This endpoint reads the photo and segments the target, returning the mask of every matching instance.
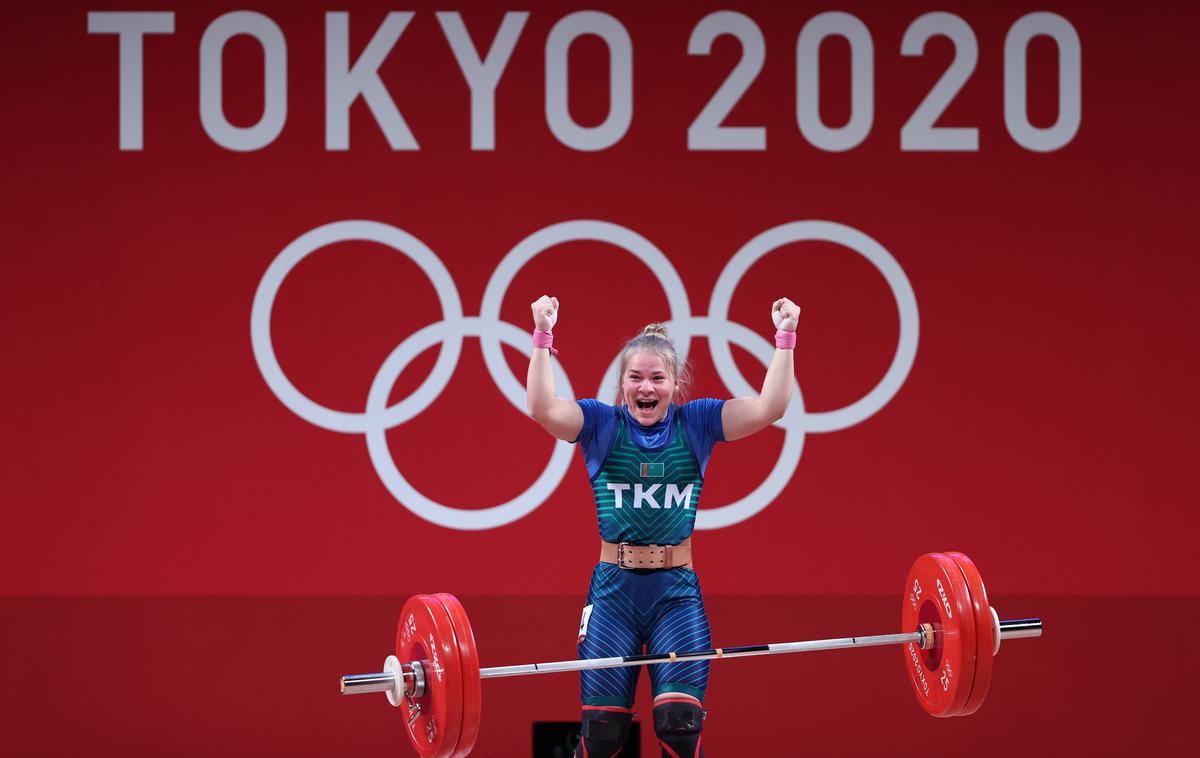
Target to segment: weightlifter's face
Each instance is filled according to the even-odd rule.
[[[622,379],[622,395],[625,405],[635,420],[644,427],[659,422],[666,416],[672,398],[676,390],[676,382],[672,373],[668,370],[663,358],[654,352],[640,350],[630,354]]]

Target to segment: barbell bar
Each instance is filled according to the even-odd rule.
[[[807,652],[898,644],[916,643],[923,651],[931,646],[935,634],[932,624],[919,632],[836,638],[644,655],[537,663],[481,668],[479,672],[480,680],[538,674],[557,673],[691,661]],[[341,680],[341,694],[348,695],[386,692],[402,688],[418,698],[424,693],[423,685],[415,682],[410,686],[407,681],[417,679],[421,676],[411,670],[366,674],[344,675]],[[996,625],[1001,640],[1041,636],[1042,622],[1040,617],[997,621]],[[410,666],[419,666],[421,662],[410,662]]]

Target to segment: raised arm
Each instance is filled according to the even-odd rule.
[[[790,399],[794,374],[793,348],[779,346],[786,343],[789,335],[794,346],[794,336],[800,312],[800,308],[786,297],[773,302],[772,317],[777,329],[776,350],[769,366],[759,395],[728,400],[722,408],[722,422],[725,440],[730,441],[748,436],[764,428],[783,416]]]
[[[555,396],[555,385],[549,347],[533,347],[527,378],[527,403],[530,416],[555,438],[571,441],[577,438],[583,424],[583,414],[577,402]],[[531,304],[535,330],[549,334],[557,320],[559,304],[558,299],[544,295]]]

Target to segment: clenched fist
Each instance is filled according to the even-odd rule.
[[[800,314],[800,308],[788,298],[781,298],[774,302],[772,308],[772,319],[777,329],[789,332],[795,332]]]
[[[557,298],[544,295],[530,305],[536,330],[551,331],[557,320],[558,315],[559,303]]]

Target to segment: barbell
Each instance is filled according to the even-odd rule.
[[[470,753],[478,738],[481,716],[481,685],[482,679],[690,661],[902,644],[908,677],[922,709],[937,717],[966,716],[978,710],[987,695],[995,658],[1002,640],[1042,635],[1041,618],[1001,620],[989,603],[984,583],[974,563],[963,553],[951,552],[920,555],[908,573],[902,610],[901,633],[755,645],[676,652],[481,668],[471,624],[461,603],[451,594],[416,595],[407,599],[400,614],[396,638],[396,654],[386,657],[383,672],[342,676],[341,693],[348,695],[383,691],[393,706],[406,706],[406,734],[421,758],[460,758]]]

